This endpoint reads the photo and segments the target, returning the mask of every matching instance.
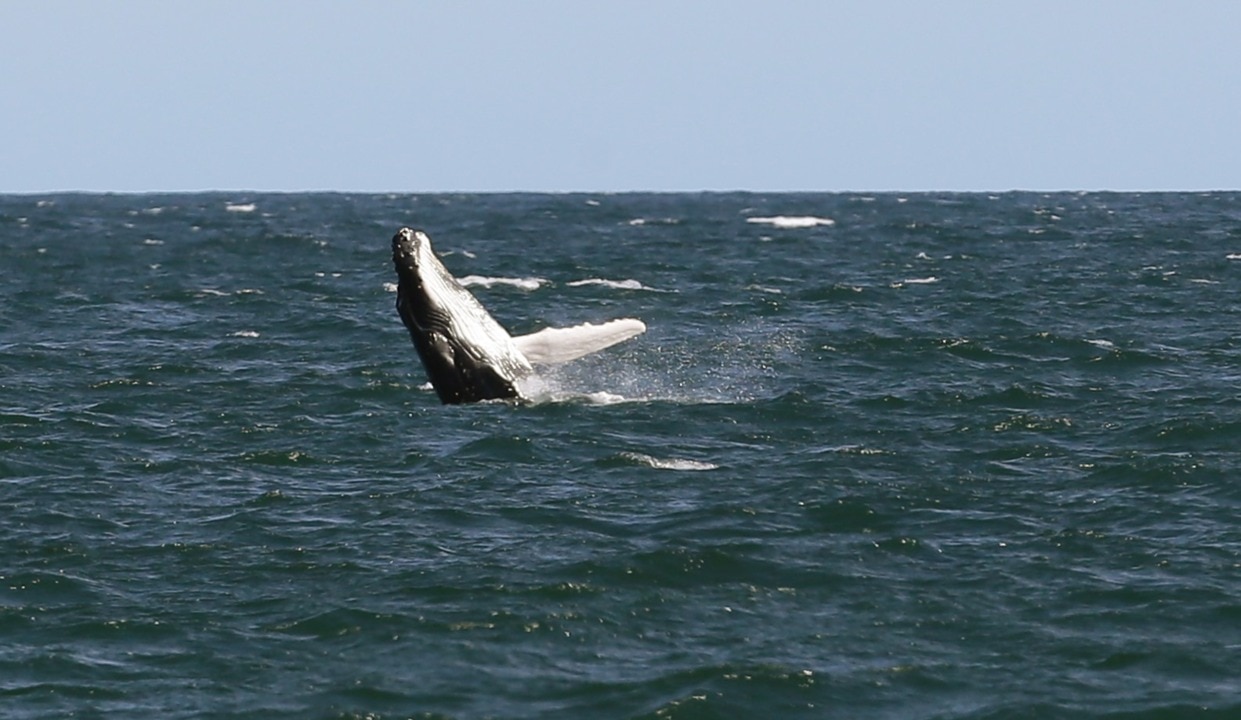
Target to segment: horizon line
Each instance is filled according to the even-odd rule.
[[[725,189],[713,188],[691,189],[573,189],[569,190],[529,189],[451,189],[421,190],[331,189],[322,188],[292,189],[228,188],[119,190],[105,189],[0,190],[0,196],[69,195],[181,195],[204,194],[329,194],[396,195],[575,195],[700,194],[850,194],[1006,194],[1029,193],[1077,194],[1134,193],[1218,193],[1241,192],[1241,188],[1211,187],[1165,188],[1064,188],[1013,187],[1005,189],[985,188],[901,188],[823,189],[753,189],[741,188]]]

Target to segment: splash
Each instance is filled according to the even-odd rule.
[[[532,403],[574,403],[590,405],[614,405],[632,403],[670,403],[684,405],[743,404],[780,392],[777,386],[782,375],[778,367],[790,354],[796,355],[800,340],[776,329],[754,326],[749,334],[714,338],[708,343],[686,342],[662,345],[648,341],[639,342],[616,353],[591,355],[570,363],[540,369],[539,373],[524,379],[518,389]]]

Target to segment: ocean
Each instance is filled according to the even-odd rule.
[[[9,718],[866,718],[920,720],[1240,718],[1241,689],[1241,193],[513,194],[224,193],[0,195],[0,717]],[[425,229],[450,269],[512,334],[631,316],[646,322],[646,334],[541,375],[546,392],[527,401],[441,406],[396,312],[390,237],[403,225]]]

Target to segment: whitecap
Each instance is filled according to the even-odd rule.
[[[899,289],[907,286],[908,285],[925,285],[937,283],[940,281],[938,277],[932,276],[924,278],[910,278],[894,282],[890,284],[890,287]]]
[[[225,210],[229,212],[244,213],[254,212],[256,209],[256,204],[252,203],[226,203]]]
[[[657,469],[688,471],[699,471],[717,469],[718,465],[707,462],[678,458],[658,458],[642,453],[627,452],[620,455],[627,459]]]
[[[1107,340],[1101,339],[1087,339],[1086,343],[1105,349],[1115,349],[1115,344]]]
[[[1227,255],[1226,254],[1225,259],[1232,260],[1241,260],[1241,253],[1231,253]]]
[[[457,279],[463,287],[479,286],[488,288],[498,285],[510,286],[529,291],[535,290],[550,281],[543,278],[532,277],[526,278],[510,278],[469,275]]]
[[[218,297],[225,297],[233,295],[262,295],[265,293],[262,290],[253,288],[244,288],[230,292],[220,290],[212,288],[202,288],[196,291],[196,297],[203,297],[209,296]]]
[[[635,290],[642,290],[659,292],[658,290],[644,285],[635,279],[629,279],[617,281],[599,278],[588,278],[580,280],[568,282],[567,285],[571,287],[578,287],[590,285],[598,285],[614,289]]]
[[[230,333],[229,337],[256,338],[260,336],[260,335],[257,331],[249,330],[243,330]]]
[[[398,284],[393,282],[384,282],[383,287],[384,291],[393,293],[397,292],[398,288]]]
[[[829,218],[810,216],[772,216],[770,217],[751,217],[746,219],[746,223],[759,224],[765,224],[784,229],[806,228],[820,226],[833,226],[836,222]]]

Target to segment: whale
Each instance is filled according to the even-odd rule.
[[[523,393],[523,383],[537,374],[537,368],[564,363],[604,349],[645,332],[647,326],[636,318],[620,318],[597,324],[587,323],[570,327],[548,327],[529,334],[512,336],[497,322],[472,293],[450,273],[432,247],[430,237],[423,231],[403,226],[392,238],[392,257],[398,279],[396,309],[411,338],[432,387],[443,404],[460,404],[491,400],[530,400]]]

